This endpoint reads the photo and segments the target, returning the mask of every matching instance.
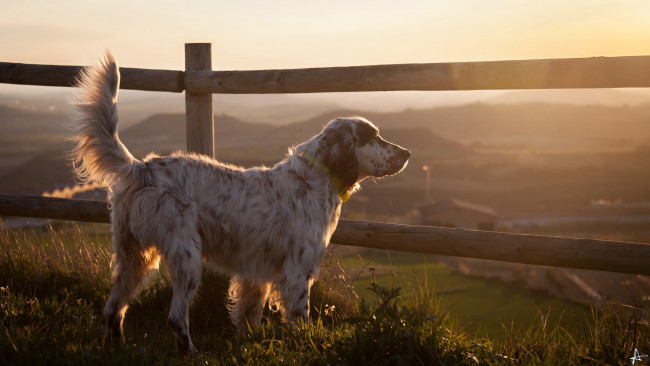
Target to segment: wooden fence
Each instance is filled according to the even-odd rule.
[[[214,156],[212,93],[301,93],[362,91],[528,89],[650,87],[650,56],[617,57],[452,63],[384,65],[283,70],[237,71],[211,71],[210,44],[185,44],[186,71],[121,68],[121,88],[147,91],[186,92],[187,150]],[[650,275],[650,244],[553,237],[443,228],[341,220],[332,238],[333,243],[384,249],[485,259],[521,263]],[[0,215],[44,218],[93,222],[109,222],[109,212],[105,202],[0,194]],[[0,83],[54,86],[71,86],[81,67],[24,64],[0,62]]]

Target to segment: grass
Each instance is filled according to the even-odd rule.
[[[650,354],[650,333],[646,319],[613,310],[601,311],[586,309],[583,330],[570,329],[553,307],[544,308],[530,302],[513,300],[516,312],[532,311],[533,315],[514,319],[509,322],[490,312],[480,314],[485,324],[498,324],[499,335],[469,328],[463,324],[463,314],[471,309],[458,305],[459,299],[446,300],[456,294],[444,294],[435,289],[433,282],[441,272],[446,280],[454,279],[430,264],[393,257],[404,268],[413,268],[413,276],[382,274],[379,259],[376,271],[366,271],[367,278],[355,278],[345,264],[348,259],[328,258],[312,291],[312,324],[282,324],[276,314],[266,310],[264,326],[246,335],[237,334],[230,325],[225,308],[225,279],[210,272],[204,273],[203,283],[192,306],[190,323],[194,342],[201,353],[191,359],[176,354],[171,331],[165,326],[172,291],[164,270],[151,278],[149,285],[131,305],[125,321],[126,341],[121,345],[104,343],[101,311],[110,289],[109,252],[110,237],[104,225],[81,225],[48,230],[0,231],[0,364],[117,364],[121,365],[158,364],[284,364],[345,365],[368,364],[469,364],[629,364],[635,348],[642,354]],[[486,307],[479,303],[474,308]]]
[[[512,331],[508,327],[514,325],[524,328],[541,314],[548,314],[548,320],[581,335],[588,333],[588,317],[591,313],[590,307],[549,296],[541,291],[527,290],[516,284],[507,284],[495,279],[485,279],[467,276],[452,272],[443,264],[436,261],[436,256],[384,251],[366,251],[362,258],[350,256],[342,259],[345,267],[352,268],[366,268],[365,272],[360,272],[354,286],[361,294],[375,279],[389,286],[400,286],[408,290],[423,291],[419,286],[413,286],[412,282],[421,279],[427,283],[427,287],[431,289],[432,296],[438,300],[442,308],[454,310],[450,318],[459,327],[466,331],[488,337],[500,337]]]

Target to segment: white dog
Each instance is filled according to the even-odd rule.
[[[240,331],[260,324],[263,308],[268,300],[276,302],[287,321],[309,320],[309,290],[338,221],[342,202],[358,189],[358,183],[369,176],[378,177],[395,174],[404,168],[410,155],[409,151],[382,139],[374,125],[363,118],[341,118],[329,122],[321,133],[291,150],[285,159],[271,168],[244,169],[218,162],[206,156],[179,152],[167,157],[150,155],[142,161],[135,159],[118,138],[117,127],[118,118],[116,104],[119,85],[119,67],[108,52],[97,65],[84,69],[78,81],[83,93],[77,106],[81,116],[74,124],[76,148],[72,151],[75,170],[80,179],[99,183],[108,188],[113,232],[112,291],[104,309],[107,336],[121,340],[123,319],[129,302],[146,272],[157,267],[161,256],[167,261],[173,282],[173,297],[169,320],[179,350],[192,353],[196,352],[189,335],[189,307],[199,285],[203,261],[232,277],[229,291],[231,319]]]

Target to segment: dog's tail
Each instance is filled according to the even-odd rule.
[[[82,89],[75,107],[80,115],[71,125],[73,132],[72,141],[77,144],[71,152],[72,164],[79,180],[83,183],[96,182],[112,190],[118,182],[128,184],[134,183],[137,178],[135,164],[142,164],[134,158],[118,137],[117,126],[118,122],[117,97],[120,80],[119,68],[114,58],[109,51],[104,56],[96,65],[84,68],[79,75],[76,84]]]

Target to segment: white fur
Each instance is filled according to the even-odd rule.
[[[178,152],[168,157],[148,156],[142,161],[135,159],[117,137],[117,92],[119,85],[119,70],[113,57],[108,52],[102,61],[84,71],[78,83],[83,93],[77,106],[83,116],[74,123],[76,148],[72,152],[75,169],[81,180],[101,183],[108,188],[113,232],[112,290],[104,310],[107,335],[117,339],[122,338],[122,324],[129,300],[136,295],[137,287],[148,270],[156,268],[161,257],[167,261],[173,282],[173,298],[169,319],[179,350],[196,352],[189,335],[189,305],[200,283],[202,261],[231,276],[229,313],[237,329],[260,325],[263,307],[268,300],[276,301],[288,321],[309,320],[309,289],[316,276],[323,255],[338,222],[343,195],[354,193],[361,180],[369,176],[381,176],[398,173],[405,165],[411,152],[381,139],[375,126],[364,118],[341,118],[329,122],[322,132],[289,152],[288,157],[273,167],[245,169],[221,163],[205,156]]]

